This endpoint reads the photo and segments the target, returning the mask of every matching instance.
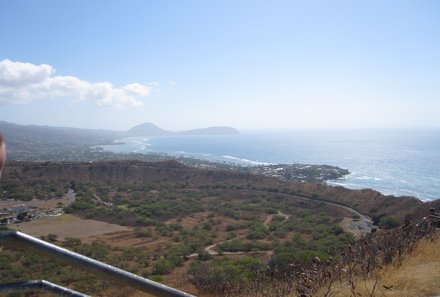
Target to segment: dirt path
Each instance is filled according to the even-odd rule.
[[[215,251],[215,249],[218,245],[235,240],[240,239],[245,237],[245,235],[243,235],[231,239],[219,242],[208,246],[203,249],[212,256],[220,254],[218,253],[220,252]],[[222,254],[241,254],[246,252],[225,252]],[[188,256],[190,258],[199,256],[198,255],[198,253],[194,253]]]
[[[277,214],[272,214],[268,216],[267,217],[263,223],[267,229],[268,227],[269,229],[269,224],[270,224],[274,216],[276,215],[284,217],[284,221],[281,223],[283,223],[289,219],[290,215],[288,215],[280,211],[279,210]]]
[[[246,235],[242,235],[234,238],[216,243],[208,246],[204,248],[205,251],[214,256],[219,254],[219,252],[215,251],[215,249],[218,245],[235,240],[244,238],[245,236]],[[267,216],[263,223],[267,229],[268,227],[269,229],[269,224],[270,224],[274,216],[277,215],[284,217],[284,221],[281,223],[283,223],[289,219],[290,215],[284,213],[280,211],[279,210],[277,214],[271,214]],[[266,251],[246,252],[241,251],[239,252],[223,252],[224,255],[232,255],[243,254],[262,253],[266,253],[271,254],[274,252],[270,251]],[[190,258],[199,256],[198,255],[198,253],[194,253],[188,256]]]
[[[344,209],[352,213],[352,217],[345,217],[341,223],[341,227],[347,232],[351,233],[358,237],[371,232],[373,225],[371,218],[369,216],[362,214],[354,209],[346,206],[335,203],[319,200],[314,199],[303,196],[282,193],[278,193],[279,195],[291,197],[302,200],[307,201],[318,201],[323,203],[329,205]],[[211,255],[218,255],[219,253],[214,250],[218,245],[238,239],[244,238],[244,235],[235,238],[213,244],[203,249]],[[267,216],[263,223],[268,229],[274,215],[272,214]],[[253,252],[225,252],[223,254],[228,255],[245,254],[249,254]],[[290,216],[280,211],[275,215],[283,216],[285,220],[283,223],[288,220]],[[265,191],[257,190],[244,190],[250,192],[256,192],[265,193]],[[259,251],[254,253],[274,253],[271,251]],[[187,257],[197,257],[199,253],[193,253]]]
[[[354,215],[351,217],[345,217],[341,225],[345,232],[351,233],[358,237],[366,234],[371,233],[371,229],[373,228],[373,223],[370,217],[360,213],[352,208],[338,204],[329,202],[324,202],[327,204],[339,207],[349,211]]]
[[[309,197],[290,194],[282,193],[278,193],[278,195],[288,197],[293,197],[293,198],[305,201],[315,201],[340,208],[349,211],[352,215],[352,217],[345,217],[341,225],[345,232],[348,232],[358,236],[365,234],[370,233],[373,227],[373,223],[370,217],[366,215],[362,214],[354,209],[343,205],[331,202],[309,198]],[[266,191],[258,190],[244,190],[248,192],[266,193]]]

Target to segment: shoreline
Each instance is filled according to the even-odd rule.
[[[337,166],[327,165],[305,164],[279,164],[251,161],[246,164],[230,161],[224,161],[202,158],[194,156],[172,155],[166,153],[154,152],[145,153],[133,152],[118,153],[108,150],[100,149],[95,146],[92,154],[85,155],[85,158],[78,158],[58,160],[43,160],[39,162],[94,162],[105,161],[134,160],[152,162],[171,160],[175,160],[192,167],[211,170],[231,170],[244,173],[248,173],[261,174],[278,178],[284,181],[322,183],[331,187],[341,187],[352,190],[370,190],[375,191],[385,196],[404,197],[412,197],[424,202],[430,202],[440,199],[440,197],[425,197],[414,192],[408,191],[404,193],[381,187],[374,187],[360,183],[355,183],[349,178],[355,173]],[[25,162],[31,160],[18,160],[10,159],[10,161]],[[384,179],[371,177],[374,180],[385,181]],[[320,172],[325,172],[329,175],[320,175]],[[369,180],[364,177],[356,180]],[[309,171],[307,174],[301,173],[301,171]],[[210,153],[205,155],[213,156]],[[241,160],[239,157],[234,159]],[[352,181],[348,184],[346,181]],[[312,175],[308,175],[311,171]],[[233,161],[233,158],[228,159]]]
[[[336,166],[330,165],[304,164],[275,164],[263,163],[259,165],[245,165],[232,162],[228,163],[219,161],[213,161],[191,157],[175,157],[168,155],[166,155],[186,165],[204,169],[235,170],[239,172],[244,172],[264,175],[278,178],[284,181],[322,183],[331,187],[342,187],[351,190],[370,190],[378,193],[384,196],[389,196],[407,198],[409,197],[414,198],[424,203],[427,202],[431,202],[440,199],[440,197],[436,199],[423,198],[418,195],[403,194],[395,192],[389,192],[360,184],[351,184],[341,182],[343,181],[350,181],[350,176],[354,174],[347,169]],[[326,178],[325,175],[304,176],[292,174],[292,172],[299,172],[305,169],[310,169],[309,171],[319,170],[333,171],[337,174],[337,178]],[[375,180],[383,180],[379,178],[371,178]],[[279,167],[283,169],[282,171],[278,171]],[[286,175],[293,178],[285,178]]]

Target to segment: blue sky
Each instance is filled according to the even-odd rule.
[[[63,1],[0,0],[0,120],[22,124],[35,124],[124,130],[144,122],[153,122],[164,128],[174,130],[221,125],[228,125],[243,129],[361,128],[401,128],[440,127],[440,1],[227,1],[108,1],[67,0]]]

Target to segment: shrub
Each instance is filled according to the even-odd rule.
[[[162,275],[170,273],[172,271],[173,267],[172,263],[168,260],[164,258],[160,258],[154,263],[153,268],[153,273],[158,275]]]
[[[206,250],[202,250],[198,252],[198,259],[201,261],[205,261],[209,260],[213,258],[211,254],[207,251]]]
[[[152,230],[148,228],[149,229],[139,228],[135,228],[134,233],[137,237],[147,237],[149,238],[153,236],[153,234]]]
[[[395,228],[399,226],[399,223],[395,218],[391,217],[382,217],[379,222],[379,226],[382,228],[386,229],[390,229]]]

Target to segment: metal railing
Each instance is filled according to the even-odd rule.
[[[195,296],[165,285],[156,282],[104,263],[44,241],[18,231],[2,231],[0,234],[0,245],[15,249],[30,249],[41,252],[50,257],[55,257],[73,265],[98,275],[106,279],[112,280],[120,284],[134,288],[159,297],[195,297]],[[55,285],[45,281],[30,281],[19,284],[20,282],[4,284],[0,284],[0,288],[6,289],[28,284],[31,287],[38,287],[44,289],[55,286],[59,289],[67,289],[62,287]],[[80,293],[75,296],[87,296]]]
[[[63,296],[76,297],[91,297],[89,296],[70,289],[52,283],[44,280],[28,280],[26,281],[21,281],[6,283],[0,283],[0,292],[11,292],[33,290],[43,290],[58,294]]]

